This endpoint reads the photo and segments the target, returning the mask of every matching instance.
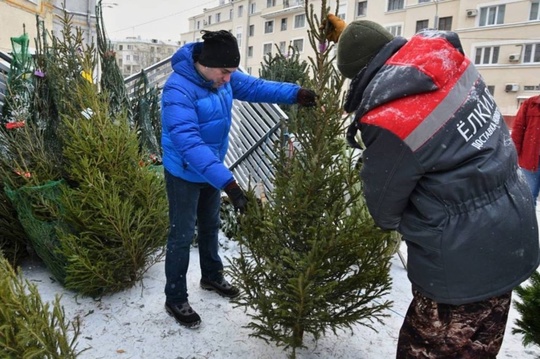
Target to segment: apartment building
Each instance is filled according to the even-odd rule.
[[[179,44],[170,42],[168,43],[154,39],[146,40],[139,37],[127,37],[127,39],[112,41],[112,43],[118,65],[121,69],[124,78],[137,73],[146,68],[161,61],[170,56],[179,48]]]
[[[524,99],[540,93],[540,0],[343,0],[338,3],[333,0],[326,2],[330,9],[348,23],[358,19],[366,19],[378,22],[395,35],[409,38],[422,28],[435,28],[454,31],[459,34],[466,54],[477,65],[507,120],[511,122],[520,104]],[[304,0],[220,0],[219,5],[212,8],[203,9],[203,13],[189,18],[189,31],[181,35],[181,43],[201,40],[201,30],[214,30],[223,29],[231,31],[238,39],[241,55],[241,66],[254,75],[258,75],[264,55],[279,50],[286,53],[289,44],[297,48],[303,61],[314,54],[307,35],[308,26],[306,17]],[[309,6],[313,5],[314,13],[320,15],[321,0],[307,0]]]
[[[7,53],[12,52],[11,38],[22,36],[26,31],[30,40],[30,48],[34,47],[34,40],[37,36],[37,20],[39,20],[47,31],[51,32],[56,36],[61,37],[62,23],[64,16],[64,9],[71,18],[71,22],[72,26],[82,29],[84,40],[89,44],[96,40],[96,18],[95,14],[96,0],[0,0],[0,51]]]

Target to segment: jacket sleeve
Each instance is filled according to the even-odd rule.
[[[518,156],[521,154],[525,133],[527,126],[527,101],[524,101],[520,107],[517,113],[513,123],[511,134],[512,139],[515,145]]]
[[[301,86],[292,83],[272,81],[261,79],[239,71],[235,71],[231,76],[230,84],[232,85],[234,99],[251,102],[269,103],[292,104],[297,103],[297,94]]]
[[[384,229],[394,230],[398,228],[405,208],[410,205],[409,199],[424,171],[407,145],[395,135],[388,131],[375,126],[362,125],[361,129],[363,141],[366,148],[363,153],[363,165],[361,171],[361,176],[364,186],[364,194],[369,211],[375,222],[378,226]]]
[[[179,152],[184,161],[184,166],[189,166],[209,183],[216,188],[221,189],[234,179],[230,170],[220,161],[218,157],[206,143],[202,139],[196,111],[194,107],[194,103],[189,93],[184,89],[176,87],[169,87],[163,90],[162,99],[162,121],[164,130],[168,132],[170,139],[175,150]]]

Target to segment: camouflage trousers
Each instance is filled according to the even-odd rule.
[[[511,292],[479,302],[460,305],[439,304],[415,291],[413,291],[413,298],[400,331],[396,359],[479,359],[496,358],[501,346],[504,334],[511,302]]]

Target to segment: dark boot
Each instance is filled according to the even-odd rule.
[[[207,278],[202,278],[200,281],[200,285],[202,289],[213,291],[224,297],[233,298],[239,295],[239,289],[228,282],[223,278],[217,281],[213,281]]]
[[[182,325],[189,328],[196,328],[200,325],[201,319],[199,315],[191,308],[190,304],[186,300],[186,302],[179,304],[173,304],[165,303],[165,308],[167,312],[170,316],[174,317],[177,322]]]

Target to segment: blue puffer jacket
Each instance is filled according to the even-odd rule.
[[[223,163],[228,147],[228,137],[231,124],[231,114],[233,99],[250,102],[262,102],[291,104],[295,102],[300,85],[263,80],[238,71],[232,73],[230,82],[216,89],[212,88],[212,82],[204,79],[197,71],[194,65],[194,60],[201,51],[203,42],[185,44],[172,57],[172,67],[174,71],[165,83],[162,95],[162,133],[163,163],[165,169],[174,176],[196,183],[208,183],[221,190],[233,180],[233,175]]]

